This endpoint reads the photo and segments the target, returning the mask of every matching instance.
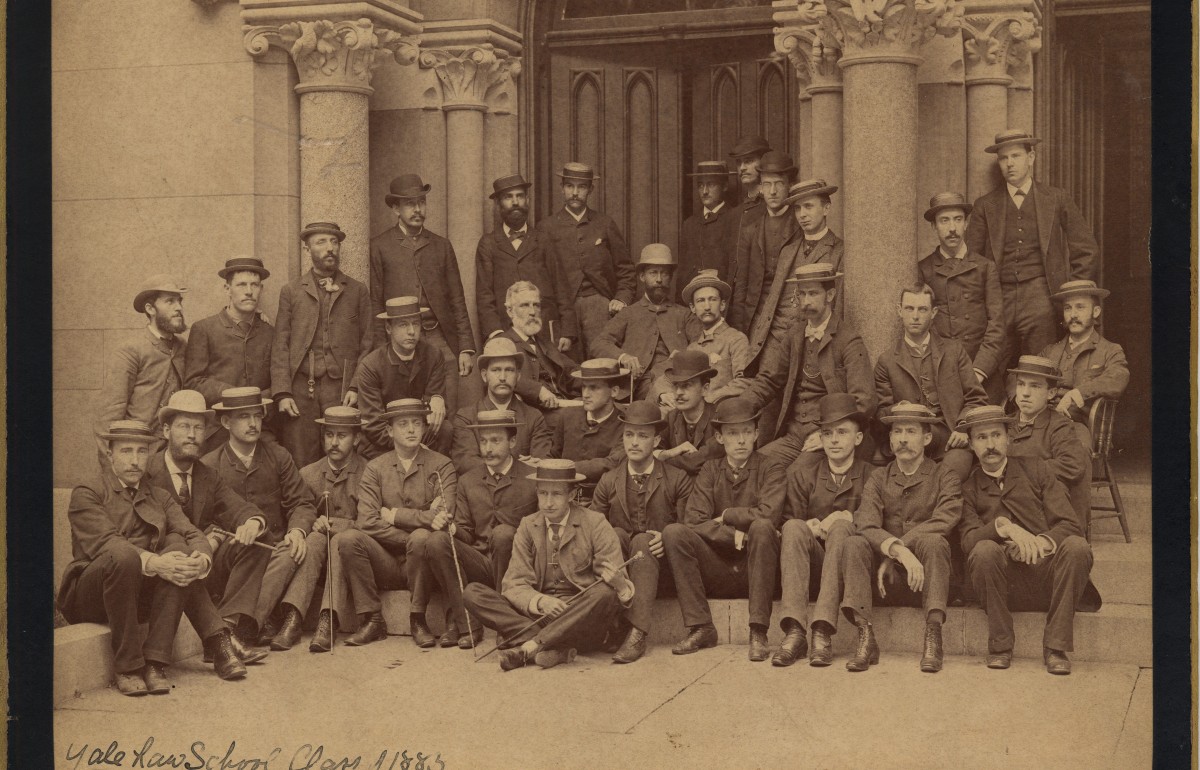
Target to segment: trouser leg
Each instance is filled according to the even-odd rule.
[[[335,544],[338,548],[338,555],[352,599],[355,611],[361,615],[381,610],[380,590],[392,590],[405,588],[405,558],[403,554],[395,555],[389,552],[376,540],[361,530],[348,530],[335,537]]]
[[[443,359],[445,363],[445,390],[443,394],[447,412],[447,424],[456,412],[459,405],[460,380],[458,362],[458,351],[452,351],[440,327],[436,329],[422,332],[422,337]],[[453,436],[440,434],[430,447],[444,454],[448,454],[450,444],[446,443],[444,447],[437,446]]]
[[[1009,585],[1008,576],[1010,560],[1002,544],[991,540],[982,540],[973,547],[967,558],[967,570],[976,595],[986,612],[989,630],[988,639],[989,653],[1012,651],[1014,644],[1014,633],[1013,620],[1009,605]]]
[[[748,598],[750,587],[746,556],[723,556],[686,525],[672,522],[663,531],[664,550],[673,575],[684,623],[688,627],[713,624],[707,599],[709,595],[715,598]]]
[[[436,588],[436,583],[427,563],[426,546],[431,530],[419,528],[410,532],[406,544],[406,569],[408,586],[411,593],[411,613],[423,615],[427,608],[429,600]]]
[[[807,629],[809,612],[810,578],[814,566],[820,568],[825,561],[823,548],[805,520],[792,519],[784,522],[780,539],[780,550],[779,565],[782,589],[781,622],[791,619]]]
[[[854,528],[852,523],[845,521],[837,521],[832,524],[826,538],[821,566],[819,594],[812,615],[812,623],[820,621],[827,624],[831,633],[836,633],[838,608],[844,591],[842,574],[843,554],[846,540],[854,535]]]
[[[197,580],[182,589],[182,611],[202,640],[221,631],[226,627],[207,590],[206,580]],[[188,555],[192,550],[181,535],[173,533],[166,537],[165,544],[159,553],[178,552]]]
[[[300,414],[296,418],[281,413],[278,419],[279,443],[292,454],[298,468],[304,467],[320,458],[323,454],[320,426],[313,421],[321,417],[325,408],[341,404],[343,379],[324,376],[316,379],[313,394],[309,395],[308,376],[297,372],[292,381],[291,393]]]
[[[652,624],[653,604],[657,597],[663,558],[652,555],[649,545],[653,536],[649,533],[639,533],[630,537],[628,546],[623,544],[623,555],[627,560],[632,553],[643,552],[646,557],[631,563],[628,567],[629,576],[635,588],[635,594],[629,607],[626,611],[626,619],[634,626],[644,632],[649,632]]]
[[[283,597],[282,601],[304,613],[310,604],[317,585],[326,567],[328,539],[326,533],[310,532],[306,538],[306,556],[298,567]]]
[[[278,605],[298,568],[289,548],[282,548],[272,552],[266,566],[257,600],[255,604],[253,617],[260,629]]]
[[[765,455],[774,458],[788,466],[799,457],[805,440],[817,427],[808,423],[799,424],[793,423],[789,428],[787,433],[763,446],[760,451]]]
[[[230,540],[222,544],[215,553],[213,570],[206,582],[210,584],[210,591],[216,589],[219,593],[218,611],[227,621],[238,617],[255,618],[255,608],[272,552],[255,546],[245,546],[234,543]]]
[[[944,620],[948,599],[950,568],[950,550],[948,541],[940,535],[927,534],[911,537],[908,547],[921,562],[925,573],[924,585],[921,592],[920,603],[927,615],[934,611],[940,611]],[[902,595],[907,588],[907,581],[898,593]],[[901,566],[899,573],[905,572]]]
[[[1073,651],[1073,621],[1075,610],[1087,585],[1093,559],[1091,548],[1084,538],[1077,536],[1068,536],[1058,546],[1057,550],[1048,559],[1049,582],[1051,587],[1049,607],[1043,641],[1045,647],[1065,651]]]
[[[533,637],[545,648],[562,649],[571,647],[584,650],[597,649],[603,645],[606,635],[621,607],[615,590],[606,583],[599,583],[575,598],[562,614],[549,623]]]
[[[110,549],[88,564],[78,576],[64,607],[64,614],[71,623],[88,622],[107,623],[110,628],[115,670],[121,673],[136,672],[145,665],[144,649],[148,638],[139,623],[138,612],[142,592],[153,590],[146,584],[150,581],[163,582],[158,578],[145,578],[141,571],[141,561],[137,551],[131,546],[125,549]]]
[[[596,353],[593,349],[594,340],[601,334],[610,317],[608,311],[609,300],[598,294],[594,294],[586,297],[576,297],[575,302],[575,309],[579,323],[583,346],[587,353],[587,358],[595,357]]]
[[[344,530],[333,535],[329,548],[332,552],[332,560],[327,563],[325,579],[322,589],[321,610],[332,610],[338,620],[338,628],[344,631],[355,630],[359,623],[350,598],[349,589],[339,554],[339,540],[345,533],[353,530]]]
[[[502,589],[503,578],[508,568],[511,558],[516,531],[515,527],[505,524],[496,524],[491,531],[489,539],[489,550],[493,567],[493,586],[498,590]]]
[[[853,622],[861,619],[870,623],[873,603],[872,586],[874,579],[876,557],[871,543],[860,535],[851,535],[843,542],[841,579],[844,589],[841,606],[844,615]]]
[[[532,638],[537,632],[537,628],[533,627],[521,632],[533,619],[519,612],[496,590],[481,583],[470,583],[463,592],[463,602],[466,611],[479,620],[483,626],[495,630],[498,635],[498,647],[506,649],[519,645]]]
[[[780,537],[770,521],[763,519],[755,519],[747,530],[746,558],[749,606],[749,621],[751,625],[769,626],[772,609],[772,602],[778,569],[780,549]]]
[[[492,564],[484,554],[460,541],[454,542],[452,550],[451,536],[444,530],[431,533],[425,547],[427,566],[436,583],[447,598],[447,605],[452,609],[460,634],[468,631],[462,596],[459,584],[459,569],[464,587],[472,583],[482,583],[490,585],[493,578]],[[454,561],[457,554],[458,568]]]

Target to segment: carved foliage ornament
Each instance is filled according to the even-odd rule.
[[[437,49],[425,49],[420,52],[419,66],[433,69],[442,85],[444,104],[449,105],[483,105],[489,93],[507,80],[519,76],[521,69],[521,60],[496,49],[490,43],[457,51]]]
[[[1040,27],[1032,13],[1026,11],[1015,15],[973,15],[965,17],[963,26],[964,48],[968,64],[998,67],[1008,66],[1010,60],[1024,62],[1027,54],[1040,49]]]
[[[898,47],[902,50],[912,50],[937,34],[949,37],[956,34],[961,24],[963,9],[961,0],[823,0],[828,13],[821,20],[821,25],[843,50],[850,48]]]
[[[837,64],[841,54],[834,39],[824,30],[815,24],[801,28],[776,28],[774,41],[777,54],[787,58],[792,64],[799,79],[806,85],[815,81],[828,80],[840,82],[841,71]]]
[[[273,44],[288,50],[300,76],[300,88],[337,88],[370,92],[370,75],[380,62],[375,56],[380,49],[389,51],[399,64],[410,64],[417,60],[419,39],[402,35],[392,30],[376,27],[370,19],[340,21],[321,20],[293,22],[276,27],[249,27],[245,29],[244,43],[248,52],[255,56],[262,55]]]

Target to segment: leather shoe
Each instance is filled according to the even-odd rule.
[[[475,625],[472,632],[466,633],[462,633],[457,640],[457,646],[463,650],[472,650],[476,646],[483,642],[484,634],[484,627]]]
[[[277,610],[271,614],[261,628],[258,636],[254,642],[254,646],[269,646],[271,642],[280,629],[281,621]]]
[[[299,641],[302,631],[302,616],[296,608],[288,605],[284,618],[279,630],[272,638],[270,644],[270,649],[276,651],[284,651],[289,650]]]
[[[935,673],[940,671],[943,666],[942,623],[927,622],[925,627],[924,648],[923,655],[920,662],[920,671],[927,673]]]
[[[167,666],[157,663],[149,662],[144,666],[143,675],[147,692],[151,694],[169,694],[171,689],[171,685],[165,670]]]
[[[326,652],[330,651],[333,645],[333,622],[331,610],[323,610],[320,614],[317,627],[315,631],[309,646],[310,652],[317,653]]]
[[[751,628],[749,642],[749,660],[753,662],[760,662],[766,660],[768,656],[768,650],[767,631],[758,629]]]
[[[362,646],[387,637],[386,625],[381,612],[376,611],[370,614],[369,618],[361,624],[358,630],[346,640],[345,644],[349,646]]]
[[[672,653],[678,655],[694,653],[702,649],[716,646],[718,641],[717,629],[711,624],[691,627],[687,636],[673,647]]]
[[[451,648],[457,646],[457,642],[460,635],[459,630],[455,621],[451,619],[448,621],[443,634],[439,637],[438,646],[445,648]]]
[[[799,623],[792,621],[779,648],[772,657],[772,666],[785,667],[793,665],[797,660],[806,656],[808,651],[807,639],[803,628]]]
[[[500,651],[500,667],[502,671],[508,671],[525,666],[527,662],[525,652],[520,648],[515,648],[511,649]]]
[[[1071,664],[1065,652],[1048,648],[1044,648],[1044,661],[1046,669],[1049,673],[1056,675],[1069,675],[1071,672]]]
[[[858,626],[858,638],[856,651],[854,655],[846,664],[846,670],[854,672],[866,671],[870,665],[878,663],[880,655],[879,648],[875,639],[872,626],[869,622]]]
[[[633,626],[627,619],[621,616],[614,625],[610,626],[601,649],[606,653],[610,654],[614,654],[623,646],[624,642]]]
[[[260,649],[256,649],[248,644],[236,631],[230,631],[230,642],[235,654],[242,663],[249,665],[260,662],[270,653],[266,650]]]
[[[830,635],[824,628],[815,624],[812,630],[812,642],[809,657],[809,664],[813,667],[825,667],[831,665],[833,657],[832,645]]]
[[[1012,656],[1012,650],[1003,652],[989,653],[987,656],[987,667],[991,669],[1007,669],[1011,666]]]
[[[214,670],[221,679],[226,680],[240,679],[246,675],[247,669],[235,652],[231,639],[232,635],[228,629],[223,629],[217,633],[204,640],[204,648],[213,664]]]
[[[115,678],[115,682],[119,690],[123,695],[132,696],[142,696],[148,693],[145,681],[141,671],[129,673],[116,673]]]
[[[621,646],[612,657],[613,662],[622,664],[635,662],[645,654],[647,645],[647,633],[636,627],[631,627],[627,636]]]
[[[413,641],[419,648],[426,649],[434,647],[437,642],[437,638],[428,626],[424,614],[411,613],[410,618],[410,630]]]
[[[576,656],[576,648],[570,648],[563,649],[556,648],[554,649],[541,649],[534,656],[534,661],[540,668],[547,669],[562,664],[572,662]]]

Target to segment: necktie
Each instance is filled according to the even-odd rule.
[[[501,473],[497,472],[491,472],[492,481],[498,484],[503,477]]]
[[[806,238],[803,244],[803,252],[806,257],[810,255],[815,247],[817,242]]]
[[[251,327],[249,322],[240,321],[236,324],[239,331],[243,337],[249,336],[248,335]]]
[[[706,210],[704,213],[704,217],[705,221],[711,221],[715,217],[715,213],[711,211]]]
[[[590,418],[585,418],[588,429],[595,429],[599,424],[599,422]]]
[[[1013,194],[1014,205],[1019,209],[1021,208],[1026,194],[1023,190],[1017,189]]]
[[[556,556],[557,555],[561,539],[561,534],[562,524],[551,524],[550,529],[551,535],[550,535],[552,550]]]
[[[822,330],[810,326],[806,326],[805,333],[806,340],[814,342],[819,342],[823,336]]]
[[[133,501],[136,495],[136,488],[132,487],[127,487],[126,489],[127,495],[131,502]]]
[[[333,293],[338,291],[340,287],[338,285],[333,279],[332,277],[328,277],[319,279],[319,284],[326,292]]]
[[[508,235],[514,249],[519,249],[522,242],[526,235],[527,230],[523,229],[522,230],[512,231]]]
[[[643,474],[630,474],[630,477],[633,481],[637,489],[640,491],[644,490],[646,482],[648,478],[648,472]]]
[[[178,489],[178,494],[181,505],[186,506],[189,501],[190,503],[190,491],[188,481],[188,474],[184,472],[180,472],[176,474],[180,478],[180,483]]]

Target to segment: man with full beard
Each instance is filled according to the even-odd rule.
[[[579,337],[573,304],[557,262],[549,257],[547,235],[528,226],[529,199],[528,188],[532,185],[519,174],[498,178],[493,183],[494,192],[489,196],[497,206],[503,224],[480,238],[476,253],[476,293],[480,329],[485,338],[506,328],[504,298],[508,287],[516,281],[529,281],[537,286],[545,303],[544,318],[553,323],[555,346],[562,351],[570,350],[572,340]]]
[[[531,281],[517,281],[508,288],[505,297],[505,309],[512,325],[500,335],[512,340],[524,357],[523,372],[516,385],[516,393],[525,403],[546,410],[553,410],[559,406],[559,401],[577,398],[578,391],[570,374],[575,364],[555,346],[551,344],[542,320],[542,300],[539,288]]]

